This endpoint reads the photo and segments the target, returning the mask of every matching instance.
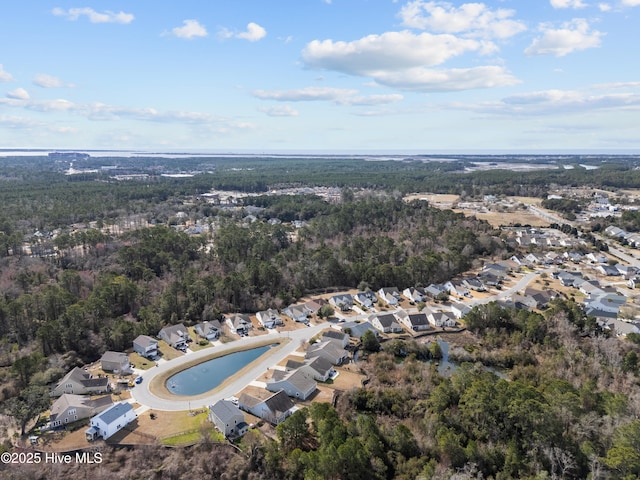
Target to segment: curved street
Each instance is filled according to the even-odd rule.
[[[244,338],[218,346],[197,351],[163,363],[142,373],[143,381],[131,389],[132,398],[142,406],[157,410],[174,411],[197,409],[211,405],[222,399],[235,395],[266,371],[276,365],[300,347],[301,343],[308,340],[330,325],[327,321],[317,325],[291,331],[286,331]],[[197,396],[192,400],[176,396],[176,400],[161,398],[152,393],[149,388],[152,379],[158,375],[198,359],[205,359],[213,354],[232,350],[242,346],[248,349],[269,339],[277,340],[283,338],[290,339],[279,348],[268,351],[253,363],[247,369],[222,388],[216,388],[205,394]]]

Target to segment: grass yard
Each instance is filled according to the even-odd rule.
[[[166,360],[171,360],[185,355],[181,352],[171,347],[164,341],[158,341],[158,348],[161,353],[161,357]]]
[[[129,353],[130,362],[138,369],[146,370],[154,366],[155,366],[155,362],[144,357],[135,352]]]
[[[206,344],[200,346],[200,337],[195,333],[195,329],[193,327],[189,327],[188,329],[190,337],[192,341],[189,345],[189,349],[193,351],[203,350],[201,349],[209,348],[213,346],[207,339],[203,339],[206,340]]]

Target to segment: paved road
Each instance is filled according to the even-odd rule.
[[[213,404],[219,400],[235,395],[270,368],[274,366],[300,347],[301,342],[308,340],[331,324],[327,322],[306,328],[291,331],[274,333],[252,337],[246,337],[223,345],[205,349],[166,362],[155,368],[151,368],[142,374],[143,381],[131,390],[132,396],[137,403],[158,410],[176,411],[201,408]],[[250,347],[266,340],[271,339],[275,340],[281,338],[287,338],[291,340],[280,348],[269,351],[253,364],[250,369],[244,372],[223,388],[216,389],[198,399],[186,400],[181,397],[170,400],[157,397],[149,389],[149,384],[154,377],[162,373],[180,366],[195,359],[204,358],[216,352],[223,352],[243,346]]]
[[[525,289],[531,281],[540,274],[537,272],[533,272],[525,275],[516,282],[516,284],[508,289],[501,290],[498,294],[493,295],[489,297],[474,300],[468,304],[471,307],[482,304],[486,304],[495,301],[501,300],[506,298],[520,291]],[[551,269],[545,270],[543,271],[547,272],[551,271]]]

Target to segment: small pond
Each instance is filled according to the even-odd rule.
[[[449,352],[450,346],[448,342],[438,339],[437,341],[441,348],[442,354],[442,358],[438,362],[438,373],[443,376],[449,377],[455,372],[458,367],[458,364],[454,363],[449,360]],[[489,371],[495,374],[499,377],[504,379],[508,379],[508,375],[504,372],[492,367],[485,366],[484,368]]]
[[[219,385],[230,376],[234,374],[255,360],[272,347],[270,346],[265,346],[233,353],[198,364],[184,370],[172,376],[167,380],[166,385],[167,389],[172,393],[178,395],[198,395],[213,389]]]

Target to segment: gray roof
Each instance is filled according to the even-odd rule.
[[[347,337],[348,339],[349,335],[343,332],[339,332],[334,330],[329,330],[324,332],[323,333],[323,337],[342,341]]]
[[[101,358],[101,362],[123,363],[125,361],[128,363],[129,360],[127,354],[122,352],[106,351]]]
[[[388,314],[383,314],[377,315],[377,318],[379,322],[383,328],[389,328],[395,326],[399,327],[399,325],[396,320],[393,314],[387,313]]]
[[[50,410],[51,417],[54,418],[69,407],[84,407],[92,409],[100,408],[101,407],[112,404],[113,402],[110,396],[104,396],[92,400],[91,398],[85,395],[63,394],[53,404]]]
[[[307,365],[317,372],[323,375],[331,370],[333,366],[330,361],[322,357],[318,356],[305,362]]]
[[[285,372],[278,370],[274,370],[272,381],[267,382],[267,384],[282,381],[286,381],[300,391],[304,393],[317,388],[317,383],[310,375],[300,370],[294,370],[289,372]]]
[[[134,410],[131,404],[124,402],[120,402],[115,404],[97,416],[99,419],[108,425],[112,423],[121,417],[126,413]]]
[[[358,323],[354,321],[352,322],[347,322],[341,325],[343,332],[346,328],[350,328],[350,335],[356,338],[361,338],[364,333],[369,330],[377,334],[377,331],[370,322],[366,321]]]
[[[157,346],[158,342],[157,340],[149,336],[145,335],[140,335],[134,339],[133,343],[138,345],[141,347],[146,348],[150,346],[155,345]]]
[[[409,314],[409,321],[412,326],[430,325],[429,324],[426,314],[422,313],[417,313],[415,314]]]
[[[209,407],[212,414],[226,424],[230,423],[234,417],[239,415],[244,418],[244,416],[240,410],[232,402],[225,400],[220,400]]]

